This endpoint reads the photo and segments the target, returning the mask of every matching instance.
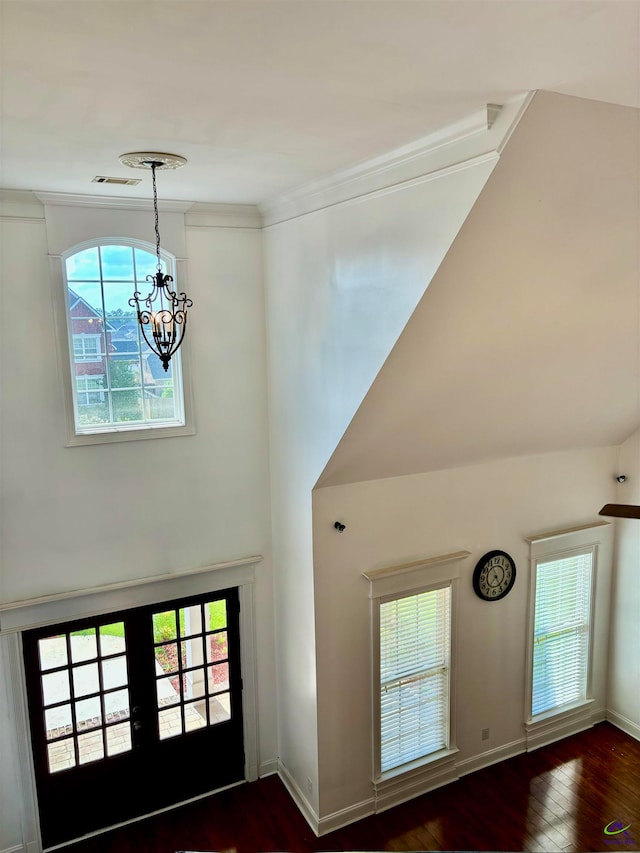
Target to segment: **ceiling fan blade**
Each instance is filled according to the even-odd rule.
[[[640,519],[640,506],[623,504],[607,504],[600,510],[599,515],[623,518],[629,518]]]

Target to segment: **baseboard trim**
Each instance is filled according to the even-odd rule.
[[[375,799],[371,798],[338,811],[319,819],[318,824],[318,835],[321,836],[344,827],[357,821],[375,814]]]
[[[507,744],[484,752],[471,758],[458,762],[456,768],[459,776],[463,776],[516,756],[526,751],[527,743],[525,737],[516,741]]]
[[[40,848],[36,842],[29,842],[25,844],[20,844],[7,848],[0,850],[0,853],[39,853]]]
[[[319,818],[306,798],[296,782],[282,762],[278,759],[277,766],[277,772],[290,795],[312,830],[316,836],[319,836]]]
[[[527,727],[526,746],[527,751],[532,751],[593,727],[596,723],[604,721],[606,717],[604,708],[594,709],[590,705],[586,708],[580,708],[559,718],[553,718],[541,723],[536,723]]]
[[[630,736],[639,741],[640,741],[640,726],[623,715],[622,715],[610,709],[606,711],[606,720]]]
[[[384,782],[384,788],[376,790],[375,797],[375,812],[380,813],[428,792],[441,787],[455,781],[459,778],[457,772],[455,759],[452,755],[439,766],[421,768],[415,773],[403,775],[396,780]]]
[[[272,775],[278,773],[279,768],[278,759],[271,759],[260,763],[258,772],[259,778],[261,778]]]

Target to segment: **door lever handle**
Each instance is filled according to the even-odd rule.
[[[134,732],[138,732],[141,731],[143,727],[141,722],[137,720],[133,722],[133,728]]]

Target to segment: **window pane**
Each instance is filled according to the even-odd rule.
[[[125,651],[126,646],[124,634],[124,622],[119,622],[106,625],[100,626],[99,630],[100,638],[100,653],[103,657],[109,655]]]
[[[206,703],[202,701],[193,703],[186,704],[184,709],[185,715],[185,731],[187,732],[199,729],[204,727],[207,725],[206,716]]]
[[[136,311],[129,304],[138,280],[155,271],[156,261],[154,254],[126,246],[109,245],[80,252],[66,260],[68,294],[67,299],[72,381],[75,387],[74,401],[76,431],[86,434],[104,432],[112,425],[122,429],[136,429],[145,424],[175,426],[184,425],[179,353],[174,354],[167,373],[145,342],[139,328]],[[146,282],[138,287],[147,290]]]
[[[122,280],[133,281],[133,253],[131,247],[119,246],[103,246],[100,250],[102,265],[102,276],[105,281]]]
[[[590,631],[590,621],[593,556],[590,552],[539,562],[536,567],[536,584],[533,657],[532,716],[550,711],[570,703],[586,699],[588,674]]]
[[[177,635],[176,630],[176,619],[174,610],[167,611],[153,614],[153,627],[154,643],[175,639]]]
[[[144,293],[144,286],[140,285],[147,285],[146,280],[146,275],[155,275],[157,268],[157,257],[149,252],[137,248],[134,250],[136,269],[136,278],[140,292]],[[161,264],[164,272],[166,273],[165,262],[161,260]]]
[[[106,729],[107,745],[107,755],[111,756],[132,750],[131,731],[131,724],[127,722],[110,727]]]
[[[71,633],[71,655],[73,663],[97,658],[97,645],[95,628],[80,631]]]
[[[56,773],[75,766],[75,760],[74,743],[73,738],[69,738],[62,741],[48,744],[47,749],[49,773]]]
[[[78,744],[79,764],[81,765],[102,759],[104,756],[104,747],[102,729],[93,732],[79,735],[77,739]]]
[[[173,737],[182,734],[182,720],[180,707],[162,710],[158,712],[159,736],[161,740]]]
[[[81,280],[100,280],[100,269],[97,248],[91,248],[79,252],[67,259],[66,264],[67,278],[74,281]]]
[[[216,630],[228,627],[227,626],[226,599],[222,599],[210,602],[205,605],[206,630]]]
[[[449,740],[450,640],[451,594],[449,586],[380,603],[380,769],[384,772],[447,747]]]
[[[100,697],[92,697],[92,698],[78,701],[75,705],[77,730],[81,731],[96,728],[102,725],[102,715]]]
[[[97,693],[99,689],[98,667],[96,663],[73,667],[73,675],[74,693],[76,697],[84,696],[93,693]]]
[[[128,684],[126,657],[123,655],[103,660],[101,664],[103,680],[103,689],[107,690]]]
[[[53,637],[45,638],[38,641],[38,645],[41,671],[45,671],[57,667],[67,665],[67,651],[66,634]]]
[[[66,734],[73,734],[73,728],[70,704],[65,704],[45,711],[45,721],[46,737],[48,741]]]
[[[227,721],[231,718],[230,701],[230,694],[226,692],[209,699],[209,706],[210,724],[214,725],[218,723]]]
[[[70,698],[70,686],[68,669],[48,674],[42,675],[42,688],[44,705],[48,705],[67,700]]]
[[[115,423],[124,422],[139,422],[142,418],[142,396],[140,390],[135,390],[117,391],[112,391],[113,411],[113,419]]]

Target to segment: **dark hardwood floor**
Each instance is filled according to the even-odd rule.
[[[241,853],[363,850],[568,851],[640,851],[640,744],[606,722],[589,730],[534,752],[525,754],[469,775],[448,786],[316,839],[276,775],[229,790],[195,803],[66,847],[67,853],[173,853],[177,850]],[[616,820],[609,831],[631,824],[626,832],[607,836],[603,829]],[[155,785],[163,780],[148,780]]]

